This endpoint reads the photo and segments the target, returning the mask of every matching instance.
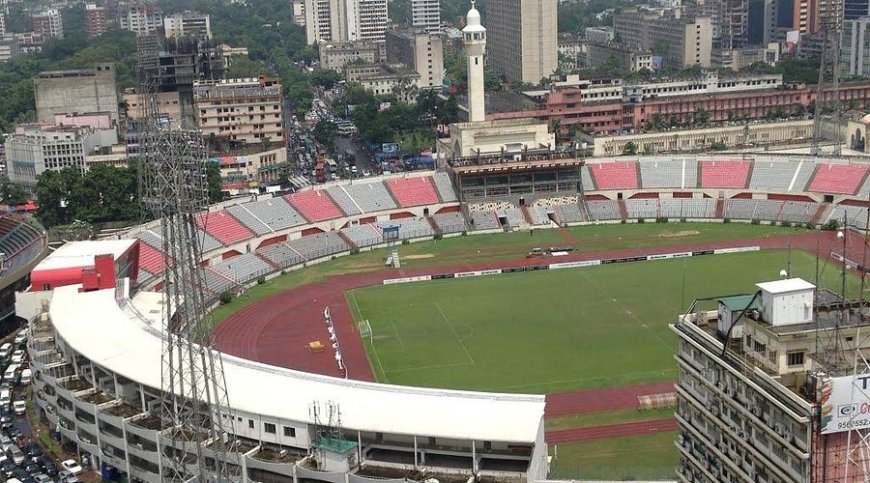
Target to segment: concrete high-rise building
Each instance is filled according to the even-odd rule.
[[[468,98],[468,121],[473,122],[480,122],[485,120],[484,64],[484,57],[487,40],[487,30],[482,26],[480,14],[472,1],[472,7],[468,12],[466,18],[466,25],[462,31],[468,66],[467,70]]]
[[[443,81],[444,70],[443,63],[443,43],[440,35],[427,33],[421,29],[416,31],[396,30],[387,30],[385,46],[387,63],[401,63],[417,72],[419,76],[418,87],[422,89],[441,88]]]
[[[628,6],[614,15],[614,30],[623,45],[631,50],[650,51],[655,55],[660,55],[663,59],[664,66],[679,69],[696,65],[707,68],[711,65],[712,49],[712,25],[709,17],[684,17],[680,9],[669,9],[650,11]]]
[[[423,29],[428,33],[434,33],[440,31],[440,25],[441,21],[440,14],[440,4],[439,0],[411,0],[411,14],[412,26],[416,29]]]
[[[94,4],[87,4],[85,10],[85,31],[87,38],[93,38],[99,36],[107,30],[106,8],[98,7]]]
[[[292,4],[292,8],[293,16],[292,18],[295,25],[304,27],[306,25],[305,12],[305,4],[304,0],[294,0]]]
[[[150,5],[133,5],[120,12],[118,22],[121,29],[125,30],[129,30],[139,34],[149,33],[159,31],[163,26],[163,17],[161,11]]]
[[[204,135],[213,136],[218,140],[225,141],[229,146],[239,145],[276,142],[282,140],[282,94],[280,80],[262,77],[258,79],[234,79],[217,82],[197,82],[193,88],[194,109],[197,126]]]
[[[508,81],[538,84],[541,80],[554,72],[558,64],[557,0],[491,0],[488,4],[489,59],[492,67],[504,75]]]
[[[6,32],[5,15],[5,13],[1,12],[0,13],[0,37],[1,37],[5,36]]]
[[[164,34],[166,38],[190,36],[204,40],[211,39],[210,18],[209,14],[201,14],[194,12],[187,11],[185,12],[168,15],[163,18],[163,22]]]
[[[850,20],[845,20],[842,35],[842,47],[840,50],[840,65],[844,76],[855,76],[870,77],[870,17],[863,17],[858,19]]]
[[[864,17],[870,16],[870,0],[844,0],[844,20],[855,20]]]
[[[36,14],[32,15],[33,31],[47,39],[50,38],[63,38],[63,24],[60,12],[56,9],[48,9]]]
[[[304,9],[306,33],[306,39],[309,44],[328,42],[341,43],[361,40],[365,41],[384,42],[386,29],[388,21],[388,5],[387,0],[305,0]]]
[[[755,284],[758,291],[742,296],[726,296],[719,299],[717,309],[682,315],[671,328],[679,338],[677,353],[677,446],[679,451],[678,480],[705,482],[772,482],[821,483],[833,481],[860,482],[870,479],[870,457],[864,436],[870,423],[865,417],[870,400],[862,385],[869,378],[863,356],[868,349],[866,309],[863,303],[843,300],[840,295],[795,278]]]
[[[96,65],[95,69],[58,71],[40,72],[35,80],[35,98],[38,121],[52,120],[55,114],[89,113],[104,112],[109,113],[113,122],[118,122],[118,99],[116,87],[114,64],[110,63]]]

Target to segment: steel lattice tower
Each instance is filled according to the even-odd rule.
[[[161,224],[163,260],[165,265],[163,298],[164,314],[162,326],[164,337],[161,363],[162,479],[167,482],[205,481],[223,483],[239,480],[239,465],[228,464],[228,455],[232,450],[233,420],[228,400],[220,352],[215,349],[202,268],[202,245],[194,218],[208,207],[205,161],[207,149],[197,131],[175,129],[162,119],[155,99],[159,77],[158,42],[152,34],[138,39],[138,75],[142,113],[139,129],[140,143],[139,193],[142,204]]]
[[[830,64],[831,73],[830,77],[831,87],[829,97],[835,146],[832,155],[838,157],[841,153],[841,145],[840,136],[842,116],[839,94],[840,72],[840,52],[842,21],[843,15],[842,0],[822,0],[823,10],[825,14],[820,20],[820,32],[822,44],[818,83],[816,93],[811,155],[821,155],[820,141],[824,135],[822,126],[825,108],[825,98],[824,83],[827,77],[825,72]]]

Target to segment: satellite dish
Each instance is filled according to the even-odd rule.
[[[785,269],[781,269],[779,273],[780,277],[784,278],[788,277],[788,273]]]
[[[837,234],[837,238],[841,239],[845,236],[843,231],[842,230],[838,230]]]

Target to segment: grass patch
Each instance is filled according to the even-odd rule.
[[[364,341],[373,371],[379,381],[398,384],[491,391],[544,393],[599,387],[608,387],[674,379],[676,370],[673,362],[676,340],[667,327],[694,299],[754,292],[756,282],[779,279],[779,271],[786,266],[788,254],[784,249],[756,252],[557,270],[551,270],[397,285],[364,287],[347,293],[349,305],[356,320],[369,320],[373,337]],[[791,254],[793,275],[814,280],[815,259],[805,252]],[[829,269],[824,273],[823,286],[837,287],[837,272]],[[857,287],[858,279],[850,276],[850,284]],[[709,302],[704,308],[715,309],[715,302]]]
[[[560,479],[617,480],[673,480],[675,476],[675,468],[678,463],[678,452],[674,444],[676,432],[665,432],[653,434],[596,440],[556,445],[550,448],[550,455],[558,455],[555,462],[555,478]]]
[[[545,422],[547,431],[565,429],[606,425],[638,421],[652,420],[673,417],[675,409],[671,407],[669,408],[663,408],[647,410],[628,409],[615,411],[599,412],[565,416],[551,418],[547,418]]]
[[[568,228],[577,240],[569,242],[556,231],[551,229],[482,235],[460,236],[400,246],[403,268],[433,267],[487,261],[514,260],[523,257],[533,247],[569,246],[585,252],[594,252],[624,248],[658,246],[673,246],[679,244],[731,240],[798,233],[800,229],[763,225],[707,223],[671,223],[667,224],[591,225]],[[278,293],[303,285],[320,281],[331,275],[384,270],[383,262],[388,253],[388,249],[378,249],[336,259],[291,272],[249,289],[241,296],[229,303],[218,307],[211,314],[213,323],[217,325],[227,317],[249,304]],[[696,232],[698,235],[676,236],[660,236],[676,232]],[[425,254],[424,258],[412,258]]]

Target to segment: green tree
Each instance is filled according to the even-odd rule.
[[[264,62],[250,59],[249,57],[240,55],[235,55],[228,58],[229,68],[226,74],[228,78],[252,78],[261,76],[274,76],[275,74]]]
[[[321,144],[331,149],[334,148],[334,140],[337,133],[337,126],[334,122],[322,120],[314,126],[313,134],[316,140]]]
[[[343,77],[340,73],[331,69],[320,69],[313,72],[310,76],[310,82],[314,85],[320,86],[326,89],[332,89]]]
[[[206,165],[206,178],[209,203],[215,203],[223,200],[222,183],[220,172],[220,166],[216,163],[208,162]]]
[[[0,179],[0,203],[14,206],[22,204],[28,200],[22,187],[14,183],[7,176],[2,176]]]
[[[634,142],[630,141],[624,145],[622,154],[625,155],[633,155],[637,154],[637,146]]]

